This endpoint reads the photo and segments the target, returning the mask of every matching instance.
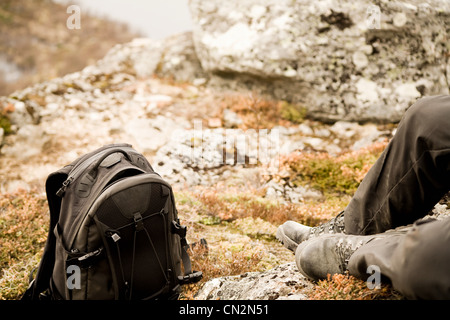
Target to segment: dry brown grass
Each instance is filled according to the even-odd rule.
[[[194,194],[194,197],[201,202],[203,206],[200,209],[204,214],[218,218],[223,221],[231,221],[246,217],[261,218],[275,225],[279,225],[288,220],[293,220],[305,224],[313,226],[324,222],[330,219],[345,207],[349,199],[348,197],[335,198],[325,202],[309,201],[300,204],[270,200],[259,196],[251,192],[235,194],[218,191],[212,188],[208,188]]]
[[[187,286],[183,290],[182,299],[193,299],[200,286],[210,279],[253,271],[263,271],[275,266],[277,261],[272,260],[268,262],[268,256],[261,247],[255,246],[256,241],[266,248],[277,245],[283,247],[266,233],[274,233],[272,229],[288,220],[292,220],[312,226],[325,222],[345,208],[351,198],[351,194],[341,194],[335,190],[322,199],[306,201],[297,204],[264,198],[265,190],[236,189],[232,187],[217,186],[215,187],[199,187],[192,190],[175,190],[176,200],[181,222],[188,226],[188,237],[190,242],[197,242],[204,236],[209,243],[209,251],[200,246],[193,247],[191,253],[194,270],[201,270],[204,274],[204,279],[199,283]],[[18,299],[24,291],[27,285],[29,271],[38,264],[47,235],[48,215],[45,195],[41,193],[23,191],[12,195],[6,194],[0,195],[0,299]],[[316,168],[329,168],[328,176],[324,171],[310,172],[311,180],[321,172],[327,179],[342,179],[346,177],[357,184],[385,145],[379,144],[358,152],[348,152],[334,159],[334,164],[330,166],[331,158],[323,154],[293,155],[284,162],[295,178],[312,162],[317,163]],[[379,290],[368,290],[363,281],[344,275],[339,275],[319,282],[309,294],[311,299],[395,299],[399,297],[389,286],[383,287]],[[226,240],[225,233],[234,233],[235,242]],[[264,224],[269,224],[269,230],[259,238],[261,229],[267,229]],[[253,230],[246,230],[255,223],[259,225]],[[339,174],[329,174],[338,170]],[[319,165],[322,160],[326,165]]]
[[[6,194],[0,195],[0,300],[9,299],[18,299],[24,292],[28,284],[28,277],[31,270],[37,265],[47,238],[49,218],[45,196],[31,192],[20,191],[14,194]]]
[[[303,106],[292,104],[286,101],[274,100],[257,94],[253,92],[248,94],[230,94],[221,96],[219,117],[223,117],[223,110],[227,109],[236,112],[240,117],[243,123],[238,127],[243,130],[252,129],[270,129],[277,125],[285,126],[289,126],[303,121],[306,115],[306,110]]]
[[[255,251],[248,247],[238,250],[234,250],[218,252],[208,252],[208,249],[203,246],[196,246],[190,251],[193,270],[201,270],[203,274],[203,278],[200,282],[183,287],[181,298],[187,300],[194,299],[197,292],[205,282],[218,277],[231,276],[253,271],[262,271],[260,264],[263,256],[263,253],[259,251]]]
[[[369,289],[365,281],[356,278],[347,274],[336,274],[332,276],[329,275],[327,279],[319,281],[308,294],[309,298],[312,300],[396,300],[403,299],[403,297],[393,289],[391,285],[387,284],[381,284],[379,288]]]

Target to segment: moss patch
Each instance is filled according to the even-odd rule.
[[[291,173],[289,178],[294,185],[308,185],[323,192],[326,196],[336,196],[342,194],[353,195],[364,177],[386,147],[387,142],[376,143],[371,146],[361,150],[342,153],[340,156],[334,157],[327,153],[317,153],[295,152],[281,159],[281,167]]]
[[[1,127],[4,131],[4,134],[10,134],[12,132],[11,127],[11,123],[8,117],[5,115],[0,114],[0,129]]]
[[[307,114],[307,108],[303,106],[289,103],[285,101],[281,101],[279,105],[281,116],[284,119],[294,123],[302,123],[305,118]]]

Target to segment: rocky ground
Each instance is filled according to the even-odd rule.
[[[231,188],[239,193],[254,190],[261,193],[263,198],[300,204],[307,199],[322,199],[322,192],[302,186],[295,186],[266,173],[279,170],[277,158],[295,151],[322,151],[332,155],[348,150],[358,150],[375,142],[389,139],[395,132],[395,125],[363,124],[341,121],[329,125],[306,119],[299,123],[287,122],[283,125],[274,125],[263,135],[263,128],[238,130],[243,121],[238,113],[228,110],[224,112],[223,103],[232,93],[207,87],[198,80],[196,84],[176,83],[155,77],[142,78],[127,69],[103,69],[100,62],[81,71],[16,92],[8,97],[1,98],[3,109],[11,119],[10,134],[1,134],[2,144],[0,160],[1,193],[12,193],[19,189],[44,193],[43,185],[48,174],[83,154],[108,143],[127,142],[148,157],[157,172],[172,184],[177,192],[182,218],[197,232],[190,235],[192,239],[206,238],[211,251],[231,251],[237,247],[263,253],[262,261],[268,271],[246,273],[235,277],[216,278],[206,283],[197,299],[306,299],[304,292],[313,285],[296,271],[292,253],[275,241],[274,236],[277,226],[261,219],[245,218],[225,224],[206,223],[189,202],[183,201],[183,194],[197,188],[224,190]],[[237,145],[223,143],[228,138],[244,135],[249,140],[249,148],[243,149]],[[251,145],[269,145],[266,162],[260,160]],[[132,49],[135,43],[120,48],[122,53]],[[121,65],[119,59],[108,66]],[[445,212],[446,206],[436,207]],[[246,97],[251,93],[238,93]]]
[[[192,83],[179,83],[155,77],[143,77],[137,74],[138,66],[130,68],[126,65],[131,60],[138,65],[141,61],[133,56],[133,49],[137,55],[148,49],[149,40],[143,39],[116,48],[103,60],[78,72],[21,90],[0,99],[3,112],[11,120],[9,130],[14,134],[5,134],[6,129],[2,129],[0,137],[2,142],[1,191],[8,192],[20,185],[26,188],[45,178],[47,174],[72,160],[77,156],[104,144],[125,141],[130,143],[149,158],[157,171],[162,173],[170,182],[188,186],[208,185],[230,177],[231,172],[255,175],[254,167],[245,165],[260,160],[254,151],[259,143],[269,144],[266,163],[278,156],[298,150],[308,150],[323,151],[335,155],[344,150],[356,150],[391,136],[395,126],[368,124],[341,121],[328,125],[316,121],[306,120],[299,124],[289,122],[284,126],[273,123],[268,127],[241,129],[242,120],[236,112],[224,109],[225,101],[236,94],[244,97],[251,96],[252,92],[238,92],[202,86],[202,78]],[[221,149],[226,137],[233,139],[240,135],[246,136],[250,145],[234,157],[236,147],[229,143],[230,151]],[[269,194],[276,194],[278,186],[270,185]],[[223,159],[224,151],[228,153],[228,163]],[[251,98],[244,101],[251,108]]]
[[[293,181],[278,160],[292,154],[319,154],[330,163],[344,154],[350,157],[366,147],[386,143],[395,133],[396,124],[407,107],[422,95],[449,93],[448,24],[448,3],[442,0],[432,0],[433,7],[414,0],[406,2],[380,1],[382,16],[379,28],[369,28],[364,24],[368,0],[356,9],[352,3],[333,1],[266,1],[271,10],[251,1],[218,7],[223,1],[191,1],[190,6],[196,30],[162,40],[140,39],[112,48],[104,58],[80,71],[32,86],[0,98],[0,191],[3,195],[20,189],[45,196],[43,185],[48,175],[76,158],[105,144],[127,142],[147,157],[157,172],[174,186],[181,219],[189,227],[188,240],[208,239],[209,253],[208,264],[202,265],[210,275],[198,295],[187,294],[187,298],[210,299],[307,299],[309,290],[315,286],[296,271],[292,254],[274,239],[274,234],[284,215],[279,213],[291,204],[304,211],[311,211],[304,203],[315,202],[314,214],[322,212],[321,220],[335,216],[350,194],[332,199],[338,204],[330,205],[324,191]],[[252,216],[245,212],[256,208],[266,214],[274,202],[279,215],[277,220]],[[434,214],[443,218],[449,214],[448,199],[435,206]],[[217,207],[222,205],[234,213],[230,214]],[[357,168],[362,176],[366,168]],[[250,45],[254,49],[241,52]]]

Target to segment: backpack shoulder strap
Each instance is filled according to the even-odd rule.
[[[34,281],[31,274],[30,277],[30,285],[21,299],[24,300],[38,300],[40,294],[47,290],[49,287],[55,259],[55,254],[56,238],[53,231],[59,219],[61,203],[61,198],[55,195],[61,185],[67,178],[69,173],[73,166],[74,165],[69,165],[49,175],[46,181],[46,189],[50,218],[50,222],[48,235],[42,258],[39,264]]]

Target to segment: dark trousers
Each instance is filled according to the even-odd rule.
[[[450,96],[435,96],[419,100],[407,110],[393,138],[383,153],[365,177],[345,211],[345,232],[349,234],[367,235],[383,233],[391,229],[412,224],[418,219],[424,217],[450,189]],[[367,278],[367,267],[371,265],[378,266],[382,275],[390,279],[394,287],[409,298],[450,299],[450,218],[416,225],[400,233],[393,233],[389,236],[369,243],[356,251],[352,256],[349,262],[350,273],[361,278]]]

